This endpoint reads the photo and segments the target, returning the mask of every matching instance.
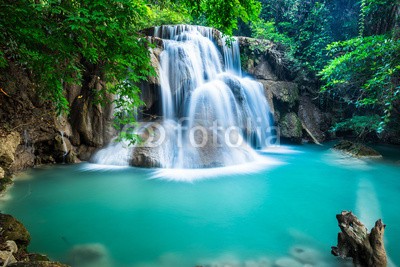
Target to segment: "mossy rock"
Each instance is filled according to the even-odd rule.
[[[19,249],[26,250],[26,249],[29,244],[31,239],[29,233],[22,223],[20,222],[10,215],[4,214],[0,214],[0,227],[2,231],[1,239],[4,239],[1,241],[9,240],[13,240],[17,244]]]
[[[351,155],[352,156],[356,157],[379,158],[383,156],[377,151],[363,144],[359,143],[352,142],[347,140],[343,140],[332,147],[335,149],[346,153]]]
[[[13,183],[11,179],[9,178],[4,178],[0,179],[0,193],[4,192],[6,190],[7,186],[12,184]]]
[[[301,141],[302,133],[302,127],[301,122],[295,113],[291,112],[293,113],[288,113],[284,115],[282,119],[278,122],[278,124],[280,128],[280,133],[281,137],[286,138],[294,142],[299,142]]]
[[[17,262],[12,264],[6,265],[9,267],[69,267],[68,265],[62,264],[58,262],[42,261],[35,261],[31,262]]]

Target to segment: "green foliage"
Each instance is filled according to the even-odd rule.
[[[320,73],[322,80],[326,83],[322,89],[339,98],[348,104],[352,104],[357,108],[371,108],[382,115],[382,122],[378,130],[382,131],[384,125],[388,123],[395,106],[400,100],[400,87],[399,83],[400,71],[400,40],[394,40],[385,35],[351,39],[343,42],[337,42],[330,44],[327,48],[333,59]]]
[[[238,20],[239,18],[245,22],[257,20],[259,14],[261,10],[261,5],[259,1],[255,0],[231,0],[227,1],[213,0],[199,0],[196,4],[192,5],[194,1],[183,1],[187,3],[187,6],[192,6],[192,14],[195,21],[204,21],[205,25],[217,28],[228,35],[232,35],[233,30],[238,28]]]
[[[58,113],[69,111],[69,104],[66,99],[64,89],[66,84],[82,84],[84,74],[86,79],[90,76],[90,81],[83,83],[84,88],[98,95],[100,99],[110,92],[124,97],[118,98],[116,105],[133,111],[133,107],[142,104],[139,100],[139,90],[135,84],[154,74],[149,62],[149,55],[146,41],[137,34],[138,23],[150,13],[145,1],[132,1],[128,0],[110,1],[103,0],[95,1],[60,1],[56,0],[40,1],[23,0],[19,1],[9,1],[3,2],[0,10],[1,46],[0,67],[6,67],[9,60],[29,71],[42,96],[54,103]],[[100,91],[96,91],[95,83],[101,78],[109,82],[109,86]],[[126,118],[117,113],[115,117],[123,122]],[[132,86],[126,87],[127,82]]]
[[[262,36],[281,43],[287,47],[290,54],[300,62],[302,66],[312,71],[317,71],[321,69],[326,62],[326,58],[323,50],[332,40],[332,36],[331,27],[332,17],[326,1],[311,1],[289,0],[280,0],[278,1],[264,1],[262,14],[263,24],[258,22],[253,24],[253,36],[258,38]],[[260,28],[264,28],[264,34]]]
[[[274,42],[279,43],[285,47],[288,53],[288,54],[293,56],[296,50],[297,50],[297,46],[294,40],[291,38],[285,35],[278,32],[276,28],[275,23],[274,21],[268,21],[268,22],[261,19],[258,20],[254,21],[251,24],[252,36],[255,37],[253,38],[270,40]]]
[[[368,135],[372,134],[377,133],[377,129],[379,128],[380,122],[380,117],[377,115],[374,115],[370,116],[354,116],[351,118],[335,124],[331,129],[330,131],[333,132],[341,132],[350,131],[356,134],[358,138],[363,139]]]

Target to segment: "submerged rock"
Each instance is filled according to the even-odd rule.
[[[303,267],[305,266],[298,261],[292,258],[286,257],[288,258],[281,258],[275,261],[274,266],[277,267]]]
[[[68,258],[68,263],[73,266],[90,267],[94,267],[103,266],[101,267],[111,266],[109,259],[108,250],[107,252],[106,248],[101,244],[94,243],[96,244],[86,244],[74,246],[69,253]]]
[[[340,151],[341,151],[354,157],[371,158],[381,158],[382,156],[379,152],[367,146],[360,143],[355,143],[347,140],[343,140],[333,146],[333,149]]]

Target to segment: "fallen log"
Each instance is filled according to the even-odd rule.
[[[342,211],[341,214],[336,215],[341,231],[338,235],[338,244],[336,247],[332,247],[331,253],[342,258],[351,257],[355,266],[376,267],[387,267],[387,258],[383,240],[383,236],[386,225],[384,225],[381,219],[378,219],[369,234],[367,229],[352,212],[346,211]]]

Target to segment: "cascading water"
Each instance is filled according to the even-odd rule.
[[[154,36],[163,39],[164,48],[159,58],[160,101],[161,121],[144,124],[138,132],[146,132],[146,138],[151,137],[152,141],[133,148],[131,164],[141,166],[171,168],[195,168],[216,167],[239,164],[252,161],[258,156],[253,149],[262,148],[268,145],[270,140],[272,115],[261,84],[247,77],[242,77],[240,62],[239,42],[234,38],[229,45],[219,32],[207,27],[184,25],[164,26],[155,28]]]

